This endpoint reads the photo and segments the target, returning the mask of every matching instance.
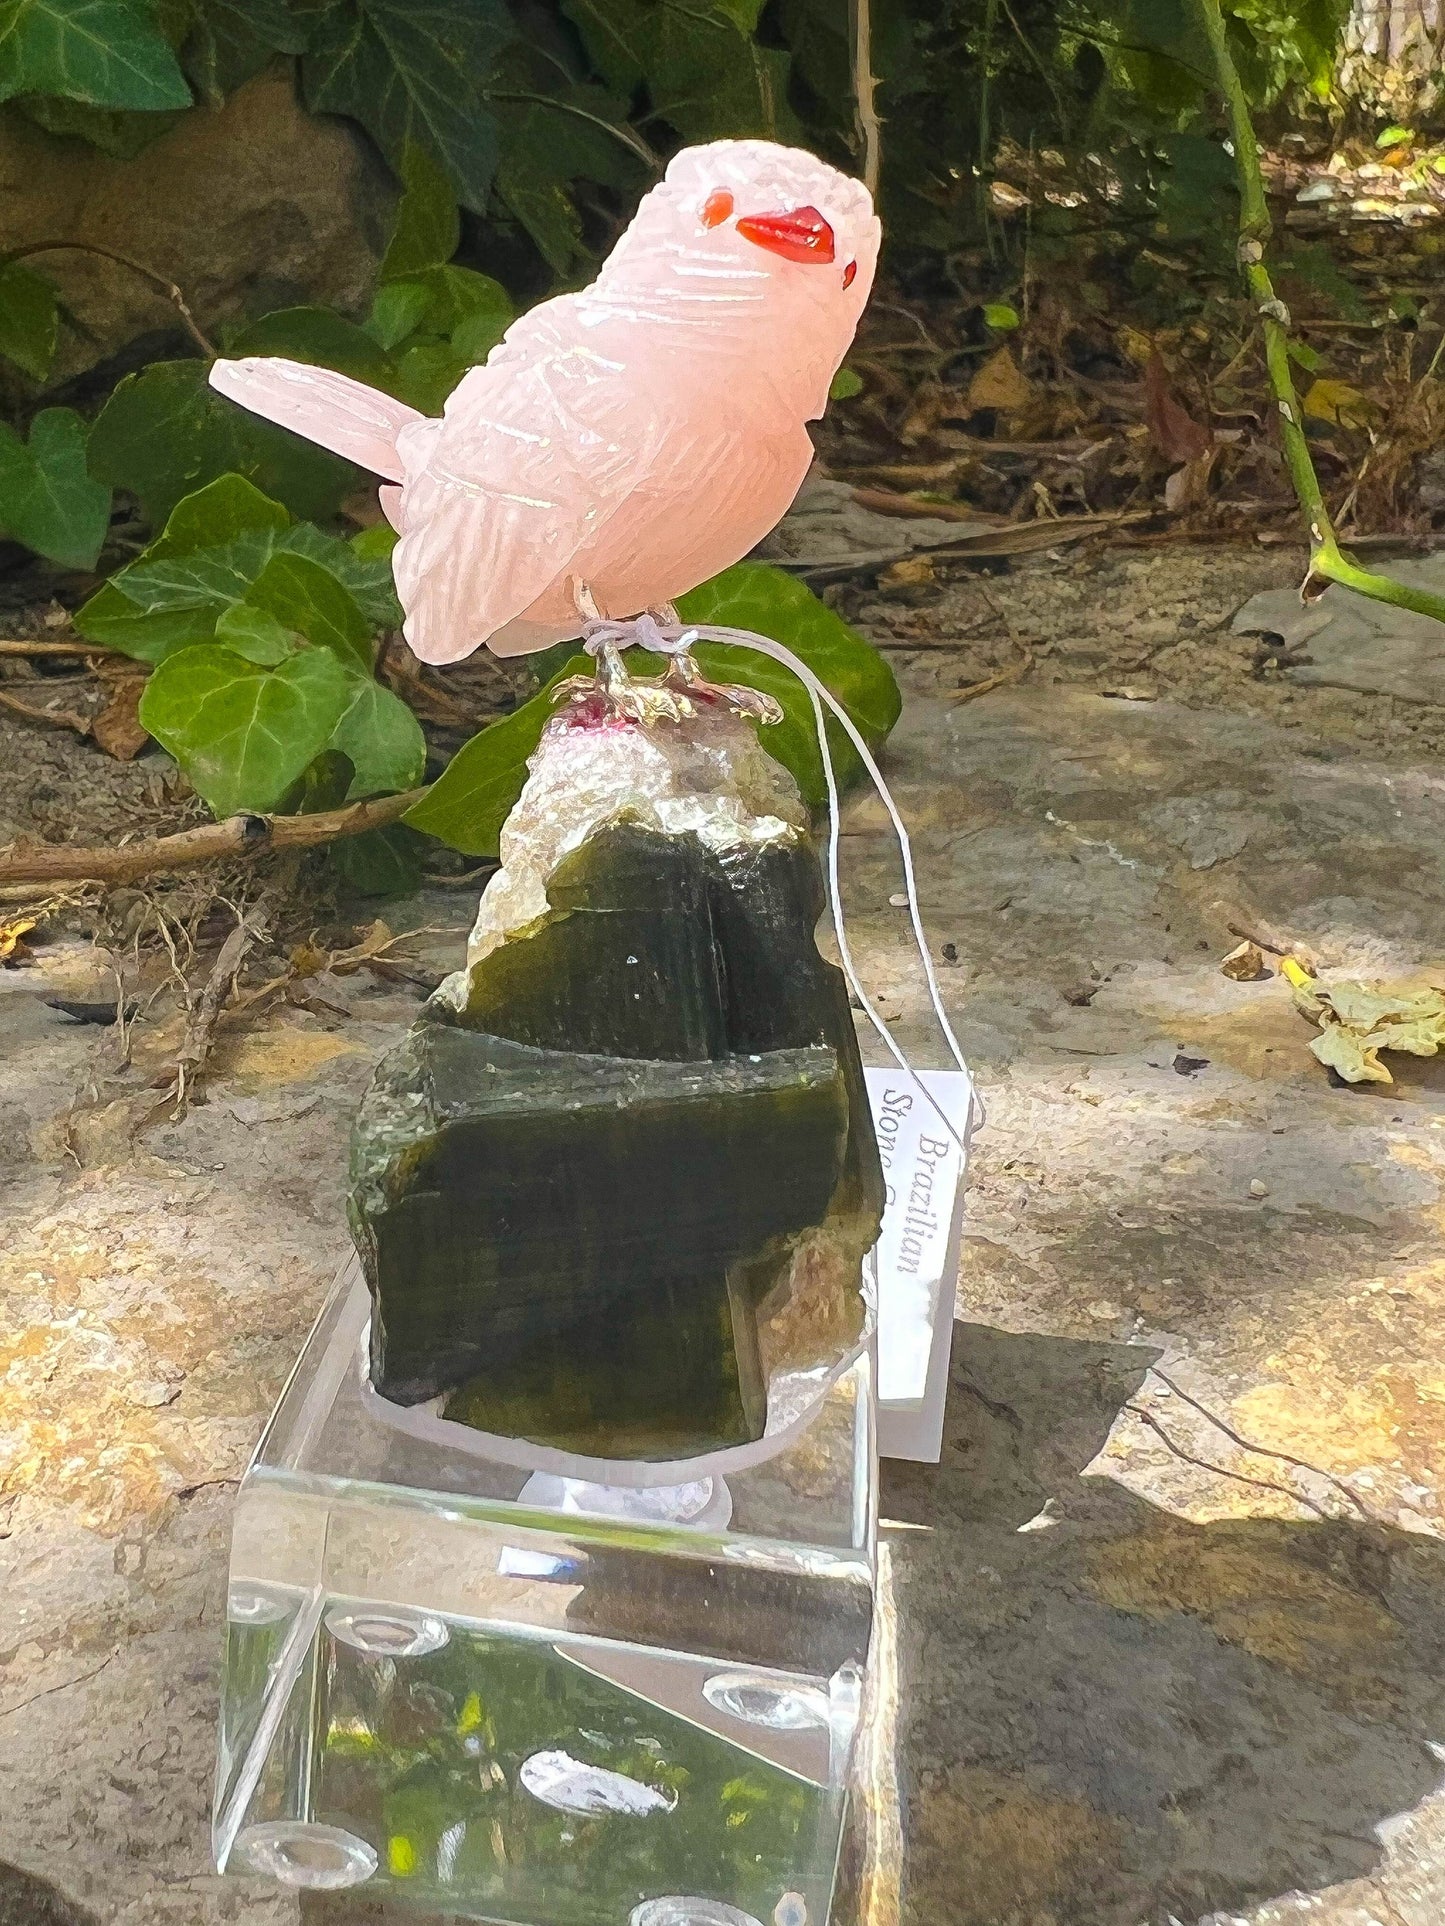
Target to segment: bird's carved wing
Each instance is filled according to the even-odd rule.
[[[467,375],[449,400],[443,420],[419,423],[401,438],[398,448],[407,469],[401,512],[404,531],[394,553],[394,571],[407,618],[405,632],[412,650],[425,662],[452,662],[474,651],[567,574],[568,565],[649,473],[657,440],[656,417],[647,400],[645,379],[554,325],[529,354],[518,353],[511,340],[487,364]]]

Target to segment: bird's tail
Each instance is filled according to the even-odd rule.
[[[220,393],[260,415],[395,483],[405,479],[395,442],[402,429],[426,417],[396,399],[337,372],[274,356],[215,361],[210,372],[210,384]]]

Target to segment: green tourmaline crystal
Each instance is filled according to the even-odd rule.
[[[762,1436],[770,1372],[780,1361],[841,1346],[859,1327],[858,1264],[876,1235],[883,1187],[846,992],[813,940],[823,892],[810,844],[783,820],[743,814],[727,834],[704,836],[623,815],[603,822],[545,868],[541,913],[474,939],[472,959],[379,1068],[356,1121],[351,1216],[373,1296],[372,1377],[378,1391],[401,1404],[442,1397],[448,1419],[593,1455],[672,1459]]]

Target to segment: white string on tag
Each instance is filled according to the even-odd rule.
[[[845,979],[883,1045],[926,1098],[954,1142],[966,1149],[967,1129],[963,1138],[922,1080],[862,986],[848,943],[842,904],[840,873],[840,812],[836,772],[827,735],[825,705],[847,735],[887,812],[900,850],[910,921],[934,1016],[956,1067],[968,1075],[966,1061],[944,1008],[923,925],[910,843],[905,825],[874,757],[849,715],[825,684],[786,646],[754,632],[722,625],[661,623],[649,613],[625,621],[601,620],[587,624],[583,646],[594,656],[609,645],[620,650],[635,646],[666,656],[687,652],[698,639],[754,650],[778,662],[798,678],[809,694],[828,798],[829,823],[827,877],[829,903]]]

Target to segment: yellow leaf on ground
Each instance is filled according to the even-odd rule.
[[[22,939],[36,927],[37,918],[18,918],[8,923],[0,923],[0,964],[10,964],[28,957],[31,952]]]
[[[1310,1043],[1314,1055],[1348,1082],[1394,1082],[1390,1072],[1380,1061],[1380,1052],[1390,1050],[1423,1057],[1435,1056],[1445,1044],[1445,992],[1432,987],[1369,985],[1353,981],[1323,983],[1306,979],[1299,983],[1288,969],[1296,1008],[1322,1026],[1320,1035]]]
[[[1302,409],[1306,415],[1328,423],[1350,427],[1363,427],[1377,410],[1376,404],[1358,390],[1344,382],[1328,379],[1317,379],[1302,399]]]
[[[1393,1084],[1393,1076],[1380,1061],[1369,1039],[1341,1025],[1330,1023],[1310,1044],[1311,1051],[1320,1062],[1333,1069],[1348,1083],[1370,1081]]]
[[[968,408],[972,411],[990,409],[1006,414],[1016,413],[1026,406],[1032,397],[1032,387],[1017,365],[1009,348],[1003,345],[978,369],[969,386],[967,397]]]
[[[1445,996],[1432,988],[1393,990],[1385,986],[1370,986],[1354,981],[1342,981],[1317,986],[1316,994],[1327,1002],[1340,1022],[1359,1029],[1370,1029],[1386,1022],[1445,1017]]]
[[[1116,331],[1114,338],[1116,345],[1125,356],[1142,370],[1146,366],[1157,351],[1153,339],[1148,335],[1128,326],[1123,326]]]

